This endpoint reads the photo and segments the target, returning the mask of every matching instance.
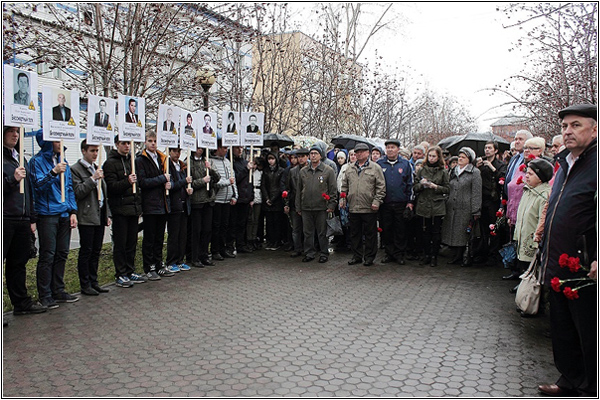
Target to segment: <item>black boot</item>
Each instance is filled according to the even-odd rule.
[[[437,256],[433,256],[432,255],[431,260],[430,266],[432,267],[436,267],[437,265]]]
[[[425,265],[430,264],[431,260],[431,257],[429,255],[425,255],[427,256],[424,256],[423,260],[418,264],[420,265]]]
[[[454,251],[452,258],[446,263],[448,264],[460,264],[462,261],[462,252],[460,247],[456,247],[453,251]]]

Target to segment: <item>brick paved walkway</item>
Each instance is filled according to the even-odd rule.
[[[503,268],[445,266],[445,258],[440,258],[440,268],[422,267],[413,262],[406,265],[347,266],[348,254],[333,254],[327,264],[303,263],[283,252],[263,251],[218,263],[215,267],[194,270],[127,289],[110,286],[111,293],[86,298],[40,315],[18,317],[6,316],[11,325],[3,330],[3,396],[292,396],[537,396],[537,383],[553,382],[558,375],[552,363],[551,342],[542,334],[548,327],[546,318],[522,319],[515,311],[513,296],[507,293],[512,284],[501,280]]]

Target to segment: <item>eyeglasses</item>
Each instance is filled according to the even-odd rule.
[[[528,147],[524,147],[524,150],[539,150],[542,148],[538,147],[532,147],[526,146]]]

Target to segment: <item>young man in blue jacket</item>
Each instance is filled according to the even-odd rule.
[[[60,142],[43,141],[42,132],[38,132],[36,139],[41,149],[31,160],[32,183],[34,191],[35,210],[38,215],[37,227],[39,236],[39,258],[37,268],[37,283],[39,299],[42,305],[46,306],[50,309],[57,308],[59,303],[79,301],[79,298],[65,292],[64,275],[66,261],[69,253],[71,230],[77,228],[77,206],[72,184],[70,165],[64,160],[60,161]],[[60,173],[64,174],[65,202],[61,201]]]

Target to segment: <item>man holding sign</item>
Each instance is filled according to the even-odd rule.
[[[42,131],[36,137],[41,149],[31,160],[31,169],[35,200],[35,209],[38,214],[39,251],[39,258],[37,268],[37,282],[39,299],[42,304],[50,309],[58,307],[58,302],[74,302],[80,299],[65,292],[64,275],[66,260],[69,252],[71,229],[77,228],[77,206],[73,189],[70,168],[66,161],[60,159],[60,142],[43,141]],[[61,201],[61,191],[60,174],[64,174],[65,180],[65,202]]]
[[[26,244],[30,242],[31,234],[36,228],[36,215],[33,204],[30,176],[26,160],[23,166],[19,166],[19,128],[15,127],[5,126],[3,141],[3,176],[4,180],[3,201],[3,234],[4,238],[3,257],[5,261],[5,273],[6,285],[13,308],[13,315],[21,315],[46,312],[47,308],[32,300],[27,292],[26,281],[26,264],[29,258]],[[25,179],[24,193],[20,193],[19,184]]]

